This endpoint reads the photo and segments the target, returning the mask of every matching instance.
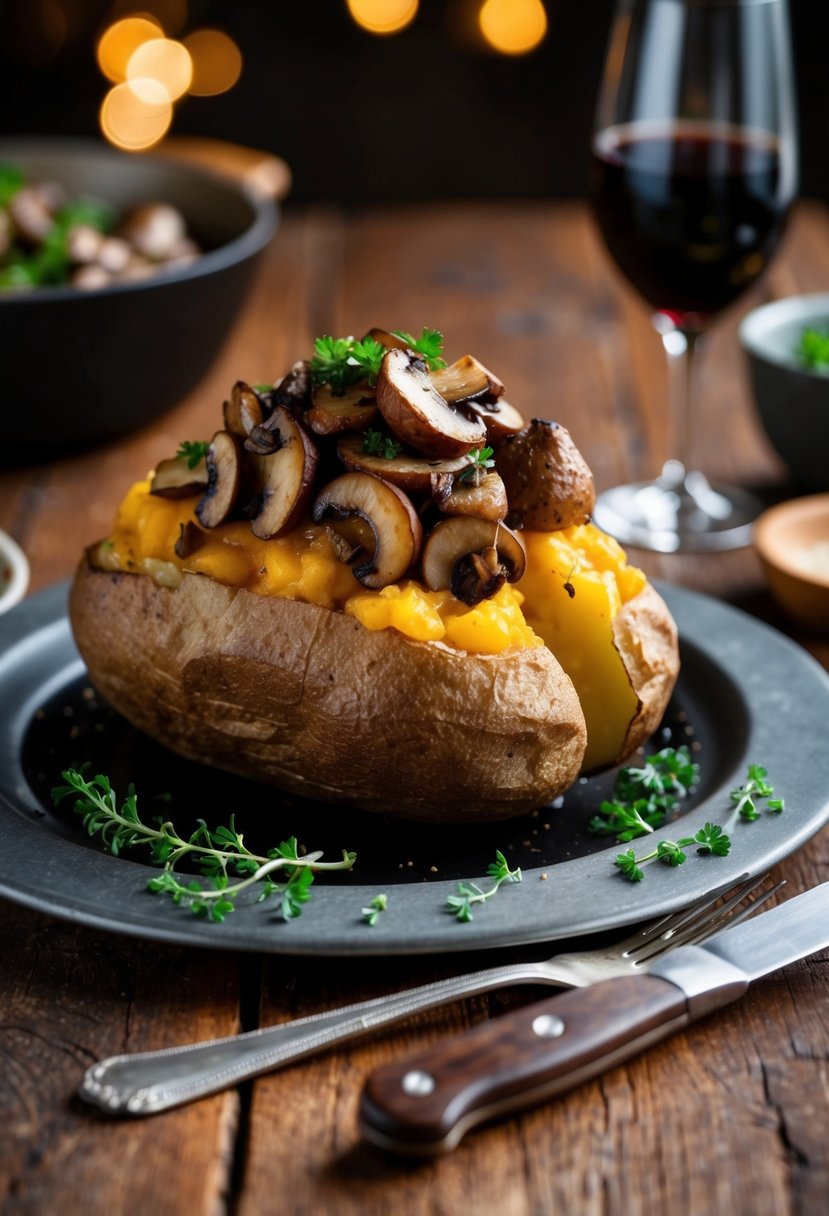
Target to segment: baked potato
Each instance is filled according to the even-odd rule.
[[[135,725],[183,756],[278,785],[292,793],[424,821],[482,821],[516,816],[558,796],[583,772],[626,760],[660,722],[679,669],[676,631],[665,604],[616,544],[588,522],[594,494],[590,474],[564,428],[524,420],[502,400],[503,384],[469,355],[446,369],[434,352],[434,341],[374,329],[367,339],[318,342],[314,361],[297,365],[273,388],[237,383],[224,412],[225,427],[208,443],[189,444],[126,494],[109,537],[84,554],[71,591],[69,618],[94,686]],[[519,483],[523,518],[567,521],[553,531],[530,531],[510,514],[509,485]]]

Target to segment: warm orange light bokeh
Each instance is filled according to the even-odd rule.
[[[118,147],[131,151],[139,151],[149,148],[162,138],[170,126],[173,108],[169,95],[162,84],[150,78],[144,78],[139,81],[116,84],[107,94],[101,107],[99,118],[102,131],[108,140]],[[135,90],[140,83],[140,93]]]
[[[478,17],[481,33],[491,47],[504,54],[517,55],[526,53],[536,48],[546,35],[548,22],[545,9],[541,0],[485,0]]]
[[[192,79],[188,91],[195,96],[213,96],[229,90],[238,80],[242,70],[242,55],[236,43],[226,34],[218,30],[205,28],[197,30],[185,37],[183,41],[192,61]]]
[[[100,69],[109,81],[120,82],[126,80],[127,66],[132,56],[140,46],[148,41],[163,38],[163,31],[158,23],[148,17],[136,16],[117,21],[104,32],[97,45],[97,58]]]
[[[158,83],[166,90],[169,100],[176,100],[188,90],[193,72],[190,54],[182,43],[164,38],[155,38],[141,44],[134,52],[128,62],[126,75],[135,92],[145,100],[152,101],[152,95],[143,98],[143,81],[148,79]]]
[[[412,22],[416,15],[419,7],[418,0],[347,0],[348,9],[355,22],[366,30],[376,34],[391,34],[402,30]]]

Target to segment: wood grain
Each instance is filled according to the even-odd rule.
[[[106,1053],[176,1043],[317,1011],[484,964],[482,957],[358,960],[250,959],[152,945],[99,934],[1,903],[4,945],[0,960],[0,1209],[10,1213],[175,1213],[252,1216],[265,1212],[376,1216],[484,1211],[516,1216],[563,1212],[589,1216],[812,1216],[825,1208],[829,1177],[829,1017],[826,958],[814,958],[763,981],[740,1003],[553,1104],[474,1133],[445,1160],[421,1165],[394,1161],[361,1145],[355,1128],[358,1094],[371,1069],[530,999],[531,992],[497,994],[421,1015],[410,1023],[199,1104],[143,1122],[107,1124],[71,1098],[85,1065]],[[570,427],[602,486],[655,469],[666,441],[664,362],[645,310],[611,270],[583,205],[460,204],[362,213],[309,210],[288,215],[239,324],[200,389],[162,420],[124,442],[57,462],[0,473],[0,524],[21,542],[32,560],[33,590],[70,574],[81,546],[107,531],[114,503],[128,483],[187,438],[209,437],[223,396],[240,375],[257,382],[280,374],[322,332],[358,332],[373,325],[444,328],[452,355],[475,352],[505,378],[509,399],[528,414],[557,418]],[[715,329],[700,368],[704,401],[695,431],[700,461],[714,473],[759,486],[770,500],[788,493],[782,468],[760,435],[746,388],[733,313]],[[791,629],[765,593],[756,556],[748,550],[734,555],[684,559],[635,556],[651,573],[732,600],[795,636],[829,668],[829,643]],[[802,206],[764,290],[774,296],[823,289],[829,277],[829,222],[821,208]],[[792,893],[829,878],[829,835],[825,832],[777,869]]]

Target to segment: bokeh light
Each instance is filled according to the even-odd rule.
[[[482,35],[492,48],[504,54],[513,55],[525,54],[537,47],[546,35],[548,22],[545,9],[541,0],[485,0],[479,14],[479,24]]]
[[[102,104],[99,117],[101,128],[106,138],[116,146],[129,151],[141,151],[153,146],[166,134],[172,119],[173,106],[166,89],[159,81],[144,77],[140,82],[140,92],[135,91],[140,81],[119,83],[109,90]]]
[[[100,69],[109,80],[117,83],[126,80],[127,66],[131,58],[141,45],[151,40],[163,38],[163,31],[160,25],[148,17],[134,16],[117,21],[104,32],[97,45],[97,58]]]
[[[170,100],[177,100],[188,90],[193,74],[191,57],[186,47],[180,42],[163,38],[154,38],[141,44],[131,55],[127,65],[126,76],[135,93],[144,100],[152,102],[154,95],[152,89],[149,96],[144,97],[144,81],[149,80],[163,86]]]
[[[182,40],[192,60],[192,79],[188,91],[195,96],[213,96],[229,90],[238,80],[242,70],[242,56],[238,46],[228,35],[218,30],[205,28],[193,32]]]
[[[414,20],[419,7],[418,0],[347,0],[348,9],[355,22],[363,28],[373,33],[384,35],[395,33],[405,28]]]

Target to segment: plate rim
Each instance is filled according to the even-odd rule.
[[[106,878],[105,889],[112,887],[112,857],[43,829],[33,808],[36,802],[21,769],[19,748],[33,696],[12,711],[3,685],[23,666],[24,673],[35,672],[38,654],[48,663],[49,646],[63,647],[65,660],[79,663],[66,616],[67,581],[33,595],[0,619],[0,830],[0,897],[59,918],[120,935],[196,947],[285,955],[336,957],[408,956],[525,946],[613,930],[677,910],[710,888],[764,871],[797,850],[829,820],[829,747],[819,751],[817,733],[808,763],[801,755],[788,779],[805,811],[789,810],[753,825],[737,824],[737,832],[752,830],[749,850],[734,847],[704,882],[711,859],[693,859],[679,870],[652,865],[643,884],[625,883],[608,862],[609,849],[534,870],[524,869],[524,882],[507,888],[469,924],[459,925],[445,913],[445,895],[454,890],[454,882],[385,884],[394,894],[388,910],[373,929],[363,924],[359,909],[377,893],[375,884],[315,888],[315,900],[300,918],[286,925],[262,905],[242,906],[222,925],[213,925],[146,895],[146,880],[157,870],[128,858],[118,858],[118,918],[110,900],[67,898],[59,887],[68,849],[74,871],[85,879]],[[749,728],[730,772],[683,820],[689,832],[715,813],[721,822],[728,814],[727,794],[744,772],[748,756],[769,766],[771,777],[788,797],[788,787],[773,763],[785,757],[784,732],[774,729],[768,716],[777,708],[785,723],[793,707],[808,716],[814,699],[829,721],[829,676],[813,657],[785,635],[733,606],[685,587],[654,583],[678,618],[683,640],[694,646],[730,680],[744,700]],[[597,882],[591,916],[572,918],[556,901]],[[25,858],[38,845],[38,883],[27,877]],[[746,647],[764,661],[745,671]],[[649,838],[653,843],[674,833],[670,823]],[[786,688],[775,683],[774,672],[786,672]],[[435,897],[427,907],[422,897],[425,889]],[[415,934],[411,934],[411,913],[418,914]],[[542,889],[538,882],[543,871],[550,877]]]

